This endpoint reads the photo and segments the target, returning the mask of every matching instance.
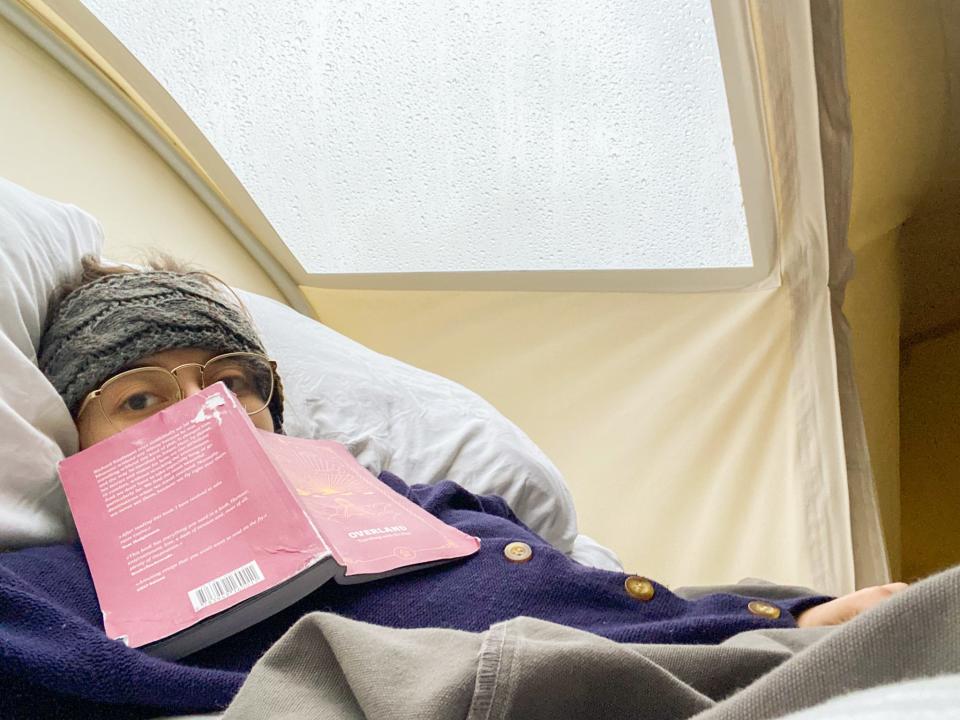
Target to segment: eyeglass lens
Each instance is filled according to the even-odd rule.
[[[109,421],[120,427],[132,425],[170,406],[180,399],[181,393],[176,378],[168,371],[158,368],[141,368],[121,374],[103,385],[99,399],[102,408]],[[249,415],[264,410],[273,394],[273,370],[266,358],[250,355],[236,355],[215,359],[204,366],[203,377],[203,388],[222,381],[236,396]]]

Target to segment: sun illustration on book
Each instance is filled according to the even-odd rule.
[[[397,515],[396,507],[386,502],[363,506],[355,503],[345,497],[337,497],[331,505],[329,501],[323,503],[319,503],[313,506],[313,511],[324,518],[330,520],[345,519],[353,517],[368,517],[382,519],[393,517]]]
[[[337,487],[325,486],[317,486],[310,488],[304,488],[299,486],[295,488],[298,495],[303,497],[326,496],[338,494],[342,494],[343,491]]]
[[[367,489],[365,480],[356,470],[345,466],[342,460],[332,451],[326,450],[307,455],[297,452],[301,463],[313,469],[314,473],[298,474],[295,480],[297,494],[303,497],[361,493]]]

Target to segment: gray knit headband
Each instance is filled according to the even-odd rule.
[[[201,277],[169,271],[138,271],[108,275],[74,289],[59,304],[49,319],[38,349],[38,365],[64,400],[71,414],[75,414],[82,400],[107,379],[141,358],[167,350],[181,348],[201,348],[216,352],[265,352],[250,321]],[[281,431],[283,415],[282,386],[276,377],[275,388],[269,407],[277,432]]]

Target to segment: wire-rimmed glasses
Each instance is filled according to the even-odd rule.
[[[254,415],[268,407],[274,391],[276,362],[259,353],[233,352],[216,356],[204,363],[184,363],[172,369],[151,366],[131,369],[115,375],[85,397],[76,415],[78,419],[91,402],[96,401],[103,415],[114,428],[122,430],[170,406],[184,397],[176,373],[187,367],[199,367],[202,389],[222,381],[236,396],[249,415]]]

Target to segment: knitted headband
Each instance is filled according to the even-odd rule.
[[[83,399],[106,380],[141,358],[167,350],[181,348],[201,348],[216,352],[265,352],[262,344],[250,321],[202,278],[196,275],[160,270],[110,274],[75,289],[64,298],[49,319],[38,349],[38,365],[60,394],[71,413],[75,414]],[[275,377],[275,388],[269,407],[277,432],[282,430],[283,400],[279,377]]]

